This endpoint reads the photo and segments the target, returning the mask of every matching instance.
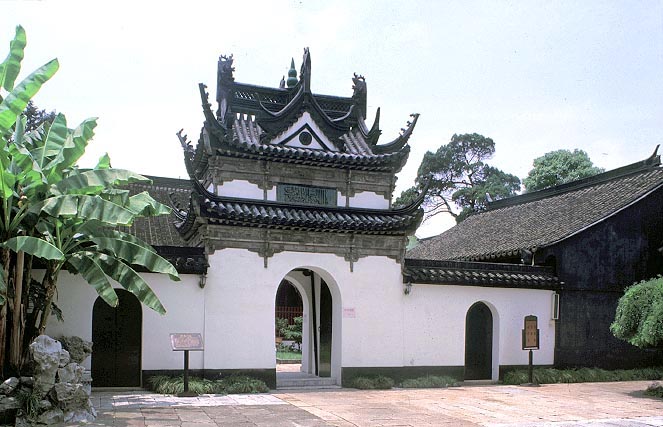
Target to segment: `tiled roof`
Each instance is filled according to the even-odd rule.
[[[128,232],[153,246],[176,247],[184,247],[189,246],[173,225],[176,219],[175,214],[152,217],[137,218],[131,227],[123,227],[123,231]],[[171,200],[185,208],[188,207],[190,194],[193,189],[190,180],[150,176],[145,176],[152,180],[152,184],[133,183],[128,186],[132,195],[146,190],[157,201],[168,206],[172,205]]]
[[[449,261],[436,261],[405,259],[403,271],[403,282],[408,283],[458,285],[490,287],[507,287],[537,289],[556,289],[561,285],[550,268],[543,267],[509,264],[486,263]]]
[[[172,263],[180,274],[204,274],[207,269],[207,259],[203,247],[191,247],[181,236],[173,224],[178,220],[175,214],[151,217],[137,218],[131,227],[121,227],[122,231],[128,232],[154,247],[157,253]],[[157,201],[171,207],[173,203],[181,206],[188,207],[190,194],[193,188],[190,180],[151,176],[145,176],[152,180],[152,184],[134,183],[127,185],[132,195],[146,190]]]
[[[289,229],[316,231],[351,232],[367,234],[401,234],[407,230],[415,230],[421,220],[423,213],[421,209],[379,210],[352,208],[335,208],[312,206],[287,205],[282,203],[218,197],[204,199],[200,204],[200,215],[206,217],[213,223],[253,227]]]
[[[555,244],[613,215],[663,186],[663,171],[660,167],[660,158],[655,155],[646,160],[586,179],[545,190],[501,200],[491,205],[488,211],[470,216],[464,221],[443,233],[420,244],[407,253],[407,258],[434,260],[471,260],[476,261],[518,256],[523,249],[531,250]]]
[[[357,128],[350,128],[339,137],[338,142],[342,147],[342,151],[331,151],[275,144],[263,141],[260,120],[242,116],[235,117],[231,124],[232,132],[228,132],[218,121],[207,106],[205,113],[206,118],[205,125],[210,136],[210,144],[212,149],[224,156],[252,158],[285,162],[328,166],[345,168],[350,167],[361,170],[392,171],[399,171],[407,160],[411,148],[407,143],[416,123],[417,115],[394,141],[387,144],[370,146],[365,135]],[[196,148],[186,159],[191,162],[200,150],[208,150],[200,140]]]
[[[412,118],[393,141],[379,145],[379,110],[370,131],[366,124],[366,85],[363,76],[354,75],[353,96],[343,97],[314,94],[310,86],[310,53],[306,50],[299,80],[293,87],[272,88],[236,82],[233,76],[233,58],[221,57],[219,61],[217,96],[218,109],[216,115],[212,111],[206,86],[200,83],[199,87],[205,119],[204,130],[195,148],[180,134],[180,140],[185,150],[185,160],[188,169],[197,179],[204,179],[203,173],[205,157],[217,154],[228,157],[235,157],[329,167],[396,173],[401,170],[407,160],[410,149],[408,142],[418,118],[418,114],[413,114]],[[313,146],[289,145],[279,138],[289,131],[288,137],[303,130],[292,128],[306,114],[315,122],[316,138],[322,139],[320,133],[324,134],[325,143],[331,142],[322,149],[317,144]]]

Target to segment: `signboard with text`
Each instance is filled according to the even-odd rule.
[[[524,328],[522,331],[522,350],[530,350],[539,349],[539,330],[537,324],[538,320],[536,316],[531,315],[524,317]]]
[[[171,346],[173,351],[200,351],[204,350],[203,345],[203,341],[201,333],[170,333]]]

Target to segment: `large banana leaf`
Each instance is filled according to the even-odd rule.
[[[123,207],[103,199],[99,196],[77,195],[63,195],[49,198],[41,202],[35,203],[30,207],[30,211],[38,214],[42,212],[54,217],[75,217],[85,220],[97,220],[111,226],[118,225],[131,225],[135,216],[134,213]]]
[[[138,298],[140,302],[162,315],[166,313],[166,310],[161,303],[156,295],[142,277],[130,267],[119,260],[110,256],[102,254],[96,254],[96,258],[105,273],[116,281],[123,287],[134,294]]]
[[[103,169],[101,170],[90,170],[68,176],[57,183],[55,188],[59,194],[99,194],[106,188],[134,182],[150,182],[150,180],[138,174],[122,169]]]
[[[99,196],[105,200],[106,200],[124,207],[128,206],[130,198],[130,191],[125,189],[112,189],[110,190],[106,190],[102,192]]]
[[[101,251],[109,253],[115,257],[123,260],[130,264],[142,266],[153,272],[168,274],[172,280],[179,281],[180,279],[176,270],[171,263],[154,252],[136,244],[119,239],[104,237],[93,236],[89,238],[98,246]]]
[[[154,248],[148,244],[131,234],[108,228],[96,221],[89,221],[79,229],[81,233],[85,233],[95,237],[104,237],[118,239],[132,243],[152,252],[155,252]]]
[[[20,171],[17,176],[17,180],[20,182],[22,191],[26,195],[30,193],[34,188],[46,183],[39,166],[34,160],[33,156],[24,145],[25,135],[26,118],[22,116],[17,121],[15,127],[13,142],[7,146],[9,154],[11,155],[12,161],[16,164]]]
[[[128,209],[135,213],[138,216],[155,216],[167,214],[170,214],[171,210],[168,206],[158,202],[151,197],[148,192],[145,191],[130,197]]]
[[[0,65],[0,87],[4,87],[6,91],[11,91],[13,89],[14,83],[20,71],[21,66],[21,62],[24,56],[24,49],[27,43],[26,34],[23,28],[20,25],[16,27],[15,37],[10,43],[10,51],[6,59]]]
[[[74,166],[79,159],[84,153],[89,141],[94,137],[94,130],[97,125],[96,118],[88,118],[81,123],[78,127],[69,133],[63,147],[61,155],[56,158],[49,166],[51,170],[49,176],[49,182],[56,182],[64,177],[64,171]]]
[[[59,64],[57,59],[53,59],[35,71],[23,80],[19,85],[14,88],[0,104],[0,134],[7,132],[13,125],[17,118],[26,107],[29,100],[38,92],[42,85],[52,77],[59,68]]]
[[[59,112],[55,118],[48,131],[44,139],[31,153],[37,163],[41,169],[47,169],[50,162],[59,155],[61,156],[61,153],[66,139],[69,132],[65,116]]]
[[[95,256],[93,252],[83,252],[72,255],[67,262],[93,287],[101,298],[109,305],[113,307],[117,307],[119,300],[111,284]]]
[[[35,256],[39,258],[51,260],[64,260],[64,254],[55,246],[45,240],[30,236],[17,236],[11,238],[4,242],[0,243],[0,247],[11,249],[12,251],[17,252],[22,251],[29,255]]]
[[[14,195],[14,187],[16,183],[16,175],[11,170],[11,157],[7,150],[1,147],[0,148],[0,196],[3,199],[8,199]],[[1,142],[5,142],[3,138]]]

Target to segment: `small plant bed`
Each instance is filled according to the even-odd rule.
[[[245,394],[264,393],[270,390],[263,381],[246,376],[230,376],[225,378],[214,380],[204,379],[196,377],[189,377],[189,390],[199,394]],[[182,376],[172,376],[161,375],[148,378],[148,383],[151,391],[161,394],[177,394],[184,391],[184,382]]]
[[[360,377],[362,376],[353,378],[350,383],[350,387],[364,390],[381,389],[391,389],[394,385],[394,380],[390,378],[385,376],[367,377]]]
[[[296,361],[301,362],[302,357],[302,353],[300,352],[294,351],[287,349],[289,350],[277,350],[276,355],[277,360],[279,361],[283,360],[288,361]]]
[[[658,380],[663,379],[663,367],[655,367],[653,368],[647,368],[624,370],[613,370],[611,371],[598,368],[563,369],[541,368],[535,368],[533,373],[534,381],[540,384],[565,383],[594,382],[630,381],[645,380]],[[528,382],[528,374],[527,370],[515,370],[505,374],[503,383],[513,385],[523,384]]]
[[[454,387],[459,385],[458,381],[454,378],[449,376],[436,376],[430,375],[411,379],[407,379],[402,382],[401,385],[402,388],[441,388]]]

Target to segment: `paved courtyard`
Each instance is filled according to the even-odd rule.
[[[207,395],[196,398],[179,398],[152,394],[145,392],[95,392],[92,397],[99,413],[98,420],[92,425],[157,427],[274,426],[480,426],[505,427],[626,426],[630,427],[663,426],[663,400],[643,396],[642,392],[650,382],[629,382],[568,384],[545,385],[537,388],[492,385],[455,387],[447,389],[397,389],[385,391],[364,391],[345,389],[287,392],[276,391],[269,394],[220,396]]]

